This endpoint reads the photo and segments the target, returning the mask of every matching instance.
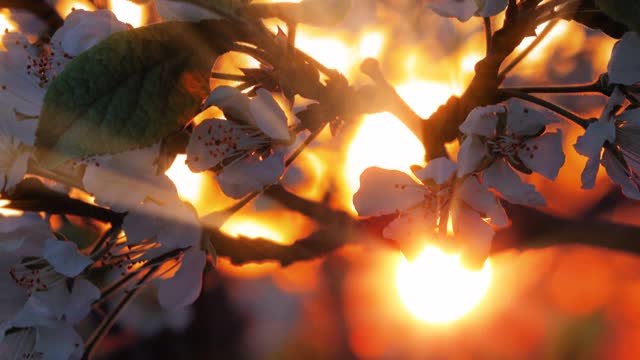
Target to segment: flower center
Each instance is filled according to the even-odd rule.
[[[20,287],[26,290],[29,296],[35,292],[42,291],[46,291],[65,280],[64,276],[55,271],[53,267],[45,260],[41,258],[24,258],[20,264],[10,267],[9,273],[14,282]]]

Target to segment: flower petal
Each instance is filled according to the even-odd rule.
[[[41,360],[58,360],[69,359],[71,355],[75,352],[77,348],[83,346],[83,340],[76,332],[72,325],[59,321],[52,327],[46,327],[42,326],[37,328],[36,342],[33,350],[42,354]]]
[[[528,107],[524,107],[520,101],[516,100],[511,100],[508,102],[507,129],[511,132],[520,135],[531,136],[538,133],[547,125],[560,122],[559,118],[549,115]]]
[[[79,55],[108,37],[115,32],[125,31],[129,29],[127,24],[120,22],[112,12],[108,10],[86,11],[80,9],[70,13],[66,18],[63,26],[57,30],[51,39],[51,43],[58,46],[67,54],[74,57]]]
[[[492,241],[495,232],[488,223],[483,220],[478,213],[468,208],[462,204],[455,206],[451,212],[453,229],[455,236],[465,244],[462,256],[463,262],[473,268],[482,268],[483,265],[490,252]]]
[[[565,157],[562,144],[562,133],[559,128],[556,132],[550,132],[543,135],[526,141],[526,146],[518,151],[518,155],[520,159],[526,167],[542,175],[551,180],[555,180],[559,172],[565,161]]]
[[[484,159],[488,155],[485,143],[477,136],[469,135],[463,142],[458,153],[458,164],[459,168],[458,173],[458,177],[462,177],[472,173],[476,172]]]
[[[163,174],[157,175],[157,168],[155,164],[159,153],[159,146],[155,145],[150,147],[126,152],[112,156],[98,159],[89,163],[86,168],[83,180],[85,189],[96,196],[96,202],[108,206],[117,211],[125,211],[134,208],[147,198],[159,199],[172,198],[177,194],[177,190],[169,178]]]
[[[261,190],[266,186],[274,184],[279,180],[284,171],[284,154],[281,152],[277,152],[262,160],[255,157],[246,158],[227,167],[215,178],[226,196],[238,199],[252,192]]]
[[[599,158],[604,144],[607,140],[612,142],[615,138],[615,126],[613,122],[605,121],[596,121],[588,126],[584,134],[578,138],[576,143],[574,146],[575,150],[580,154],[592,158]]]
[[[231,161],[248,155],[250,149],[257,143],[249,137],[246,134],[237,123],[231,121],[216,119],[206,119],[194,128],[188,145],[186,149],[187,155],[187,163],[190,169],[195,172],[201,172],[216,167],[221,167],[225,165],[224,161]]]
[[[448,17],[454,17],[463,22],[468,21],[478,10],[478,5],[475,0],[457,0],[453,1],[449,0],[428,0],[426,6],[441,16]]]
[[[494,135],[498,121],[498,113],[504,113],[506,110],[504,106],[498,105],[490,105],[492,106],[478,107],[474,108],[468,115],[464,122],[460,125],[459,130],[466,135],[479,135],[489,137]]]
[[[480,184],[475,177],[467,177],[464,181],[457,189],[456,197],[463,201],[473,209],[480,213],[484,217],[489,217],[491,221],[491,224],[498,226],[506,226],[508,223],[508,219],[505,210],[499,202],[495,195],[484,186]]]
[[[184,255],[180,267],[173,277],[169,279],[161,281],[158,285],[158,299],[161,305],[165,308],[174,308],[186,306],[192,304],[198,297],[200,293],[202,285],[202,272],[204,268],[206,260],[206,254],[199,250],[188,250]]]
[[[285,114],[276,101],[275,101],[270,92],[264,89],[257,89],[257,96],[250,100],[250,108],[257,125],[263,132],[265,134],[272,139],[283,142],[287,142],[291,141],[291,136],[288,129],[287,118]]]
[[[27,172],[28,162],[30,158],[30,152],[21,152],[14,158],[12,163],[8,171],[4,174],[6,181],[4,185],[4,188],[11,192],[14,187],[22,180]]]
[[[630,174],[609,150],[605,150],[602,157],[602,163],[606,170],[608,175],[614,183],[620,186],[624,195],[631,199],[640,200],[640,193],[638,179],[634,174]]]
[[[67,323],[72,324],[76,324],[87,316],[91,310],[92,304],[101,297],[101,291],[91,282],[81,277],[77,277],[74,281],[73,287],[66,307],[64,311],[64,318]]]
[[[384,228],[383,232],[383,236],[388,239],[394,240],[405,256],[410,260],[419,255],[428,241],[433,239],[437,221],[437,214],[421,206],[405,212],[401,212],[401,214]]]
[[[53,239],[46,240],[44,245],[43,256],[54,268],[57,272],[68,277],[74,277],[81,273],[84,269],[93,263],[91,259],[79,252],[76,244],[69,241],[60,241]]]
[[[596,157],[589,158],[581,175],[581,189],[592,189],[595,185],[597,174],[599,170],[600,164],[600,157],[599,155]]]
[[[356,210],[360,216],[375,216],[394,213],[411,207],[421,202],[426,191],[424,187],[418,184],[408,175],[400,171],[394,170],[389,170],[376,167],[369,167],[360,175],[360,187],[353,197],[353,203]]]
[[[640,34],[634,31],[631,31],[624,34],[622,38],[615,44],[608,66],[609,84],[632,85],[640,81],[640,64],[637,60],[640,56]]]
[[[457,169],[457,164],[450,160],[444,157],[440,157],[431,160],[425,167],[414,171],[414,174],[423,182],[432,181],[439,185],[442,185],[451,179]]]
[[[219,86],[213,90],[205,101],[203,108],[206,109],[212,106],[216,106],[222,110],[227,120],[233,121],[238,124],[244,124],[254,126],[256,126],[255,120],[250,109],[250,101],[246,94],[244,94],[239,90],[233,87],[227,86]]]
[[[533,185],[523,182],[519,175],[504,161],[497,161],[482,173],[485,186],[496,189],[507,201],[518,204],[541,206],[545,205],[545,200],[541,194],[537,191]]]

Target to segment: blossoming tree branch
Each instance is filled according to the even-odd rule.
[[[2,104],[0,182],[7,208],[23,211],[21,215],[0,217],[0,350],[1,358],[88,359],[135,294],[144,286],[157,286],[158,302],[168,309],[192,304],[200,294],[203,273],[222,255],[236,264],[274,260],[286,265],[323,256],[364,236],[378,239],[413,259],[427,242],[461,253],[468,266],[480,267],[489,255],[510,248],[529,248],[575,242],[640,254],[640,229],[601,221],[559,218],[538,211],[547,201],[522,175],[536,173],[553,181],[564,164],[563,134],[556,124],[569,121],[584,131],[573,147],[586,161],[575,187],[592,188],[601,165],[626,197],[640,200],[640,87],[640,5],[631,0],[424,0],[424,10],[460,20],[485,22],[486,54],[475,66],[475,77],[461,96],[453,96],[427,119],[421,119],[396,93],[373,58],[363,62],[360,70],[372,80],[365,86],[352,86],[345,77],[296,48],[296,26],[301,23],[329,27],[339,22],[349,10],[350,1],[307,0],[297,3],[252,3],[248,0],[154,0],[163,22],[133,29],[106,10],[73,12],[63,21],[42,1],[0,1],[1,5],[25,9],[48,21],[50,37],[32,40],[17,32],[5,32],[0,57],[0,100]],[[283,177],[326,126],[334,135],[364,114],[391,111],[424,142],[428,165],[413,167],[413,174],[373,167],[361,173],[359,190],[352,198],[358,217],[290,192]],[[589,84],[510,88],[501,85],[526,54],[509,57],[525,38],[546,36],[534,30],[542,23],[552,25],[560,19],[573,20],[617,39],[606,72]],[[319,230],[289,246],[262,239],[234,238],[218,230],[232,215],[254,199],[263,195],[318,222]],[[192,205],[182,200],[165,172],[178,154],[186,154],[189,170],[213,177],[226,196],[237,200],[231,207],[198,217]],[[597,93],[608,98],[599,118],[587,118],[537,96],[544,93],[565,94]],[[79,216],[102,224],[100,233],[73,240],[52,229],[51,215]],[[240,69],[241,75],[211,71],[216,59],[229,51],[251,56],[259,66]],[[117,300],[90,335],[80,336],[75,325],[113,298]],[[262,23],[266,18],[278,18],[287,25],[274,33]],[[458,142],[461,147],[455,159],[446,152],[445,143]],[[235,86],[210,86],[212,78],[234,81]],[[492,17],[504,13],[503,24],[494,30]],[[205,116],[213,108],[225,116]],[[71,196],[75,191],[94,198]]]

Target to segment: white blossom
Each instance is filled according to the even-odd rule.
[[[497,226],[503,226],[507,224],[506,214],[494,195],[485,188],[472,176],[460,179],[456,178],[457,165],[446,158],[438,158],[429,162],[425,168],[415,170],[414,174],[420,181],[419,183],[403,172],[372,167],[365,170],[360,177],[360,187],[352,199],[359,216],[375,216],[398,213],[398,217],[383,230],[383,236],[395,240],[406,255],[412,257],[418,254],[423,248],[425,241],[446,238],[447,222],[451,218],[454,234],[463,239],[466,246],[466,252],[471,258],[484,260],[488,254],[494,231],[485,218],[489,218],[490,223]]]
[[[157,174],[157,162],[161,146],[157,144],[146,148],[128,151],[114,155],[103,156],[87,161],[83,182],[85,189],[96,197],[96,202],[102,205],[108,206],[117,211],[125,211],[135,208],[148,198],[160,199],[177,197],[177,190],[169,178],[163,174]]]
[[[158,282],[158,301],[164,307],[169,308],[182,307],[192,303],[199,297],[202,281],[202,273],[206,260],[206,254],[200,249],[200,243],[202,232],[200,224],[195,211],[190,205],[181,201],[177,196],[172,199],[165,199],[163,204],[149,199],[130,212],[124,221],[123,228],[127,236],[127,242],[113,252],[122,255],[132,254],[127,256],[116,265],[123,269],[127,269],[133,264],[153,259],[177,250],[184,250],[177,253],[174,259],[167,259],[175,264],[173,270],[177,270],[169,277],[164,276]]]
[[[259,89],[256,97],[250,99],[235,88],[221,86],[214,90],[205,103],[205,108],[214,105],[222,109],[227,120],[217,119],[207,119],[195,127],[187,147],[188,165],[192,171],[197,172],[211,169],[218,172],[217,179],[224,193],[234,198],[239,198],[250,192],[261,190],[263,187],[277,182],[284,172],[284,148],[294,140],[289,131],[286,115],[267,90]]]
[[[555,179],[565,160],[562,148],[562,134],[559,129],[554,132],[545,132],[546,126],[556,120],[532,109],[523,107],[517,102],[510,102],[505,106],[500,105],[481,107],[472,110],[459,129],[466,137],[461,146],[458,158],[460,169],[457,175],[461,177],[473,173],[480,172],[485,185],[495,189],[507,200],[514,203],[534,205],[544,205],[545,201],[541,194],[537,192],[534,186],[523,181],[515,170],[527,172],[536,172],[551,180]]]
[[[587,157],[588,161],[582,174],[582,188],[587,189],[593,188],[600,163],[604,166],[609,176],[614,183],[620,185],[625,196],[635,199],[640,199],[640,152],[640,109],[628,107],[621,111],[625,102],[625,96],[618,86],[616,87],[603,111],[599,120],[590,124],[587,128],[584,135],[580,136],[574,146],[577,152]]]
[[[463,22],[467,21],[473,16],[489,17],[496,15],[504,10],[507,5],[507,0],[427,0],[427,7],[428,7],[439,15],[447,17],[454,17]]]
[[[628,85],[633,85],[640,82],[640,64],[637,60],[640,55],[640,34],[634,31],[624,33],[623,37],[614,45],[608,67],[609,84]]]
[[[73,354],[80,355],[82,351],[82,341],[72,326],[88,315],[93,302],[100,297],[100,292],[92,283],[78,275],[92,263],[90,259],[79,252],[74,243],[54,239],[50,231],[47,235],[44,226],[45,222],[37,216],[26,216],[22,218],[15,218],[16,226],[1,226],[7,231],[2,233],[2,237],[16,236],[18,240],[11,241],[12,246],[0,247],[0,310],[0,353],[12,356],[37,356],[44,359],[67,359]],[[71,290],[67,285],[72,280]]]

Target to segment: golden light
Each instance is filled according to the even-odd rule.
[[[90,1],[82,0],[63,0],[56,3],[55,7],[56,11],[60,14],[61,17],[65,18],[74,10],[83,10],[92,11],[97,9]]]
[[[402,122],[389,113],[382,113],[367,116],[362,123],[350,145],[345,166],[345,173],[350,194],[353,195],[359,187],[359,176],[366,169],[373,166],[389,169],[393,169],[409,172],[411,164],[424,164],[424,149],[421,143]]]
[[[369,58],[367,57],[377,58],[383,50],[385,38],[384,39],[384,34],[378,31],[373,31],[364,34],[360,40],[359,49],[361,58]]]
[[[16,30],[16,26],[14,22],[10,20],[10,13],[8,9],[3,9],[1,10],[0,11],[0,49],[3,50],[5,49],[1,42],[3,36],[4,36],[5,32],[9,32],[14,31]]]
[[[205,175],[198,173],[198,174],[191,172],[185,162],[186,158],[186,155],[178,155],[169,169],[165,173],[174,183],[176,185],[179,194],[182,199],[190,202],[195,206],[200,200],[201,190]]]
[[[449,255],[435,247],[427,246],[419,256],[411,263],[403,259],[397,270],[397,289],[404,304],[413,315],[423,321],[435,324],[444,324],[459,319],[471,311],[483,298],[489,288],[491,281],[491,266],[488,260],[482,270],[476,272],[465,269],[461,263],[459,255]]]
[[[5,216],[19,216],[23,214],[23,211],[15,210],[6,208],[4,207],[10,203],[10,201],[8,200],[0,200],[0,215]]]
[[[311,35],[313,30],[300,26],[296,38],[296,46],[301,50],[307,53],[324,65],[330,68],[336,69],[344,73],[349,71],[352,65],[351,49],[343,42],[333,37],[324,37],[315,35]]]
[[[134,27],[140,27],[143,23],[143,8],[139,5],[127,0],[109,0],[109,7],[120,21],[127,23]]]

